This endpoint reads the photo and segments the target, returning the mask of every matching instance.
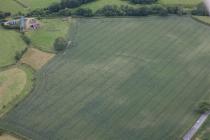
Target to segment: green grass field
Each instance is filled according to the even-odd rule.
[[[19,3],[14,0],[0,0],[0,11],[9,12],[13,13],[14,14],[20,12],[24,13],[28,12],[37,8],[44,8],[55,2],[59,2],[61,0],[16,0],[20,2]]]
[[[3,70],[3,72],[1,69],[0,74],[0,116],[4,115],[7,112],[26,96],[31,90],[33,85],[33,80],[34,76],[33,74],[33,70],[28,67],[24,65],[21,65],[13,67]]]
[[[31,9],[42,8],[44,8],[48,6],[53,3],[58,2],[61,0],[18,0],[23,3]]]
[[[71,19],[67,18],[65,20],[62,18],[57,18],[55,19],[43,19],[39,22],[41,22],[41,28],[37,30],[28,32],[26,34],[32,41],[32,45],[42,50],[50,52],[54,51],[53,45],[54,41],[56,38],[61,36],[63,37],[68,34],[70,24],[70,20]]]
[[[0,0],[0,11],[8,12],[15,13],[21,12],[25,13],[26,11],[27,10],[13,0]]]
[[[202,2],[202,0],[160,0],[160,3],[164,4],[175,5],[181,5],[190,6],[194,6]]]
[[[8,65],[15,63],[15,53],[24,49],[25,47],[26,49],[26,45],[21,38],[19,33],[13,30],[7,30],[0,27],[0,43],[1,41],[0,48],[0,67]]]
[[[24,88],[26,84],[27,78],[27,77],[24,71],[20,69],[16,68],[14,68],[1,72],[0,73],[0,105],[0,109],[4,108],[4,106],[5,106],[9,103],[15,98],[19,95]]]
[[[0,127],[8,130],[17,132],[30,138],[36,140],[44,140],[48,139],[53,140],[59,139],[66,140],[140,140],[168,140],[181,139],[183,135],[194,123],[199,116],[195,112],[196,105],[201,101],[210,99],[209,91],[210,80],[209,73],[210,65],[209,61],[210,57],[210,28],[187,17],[178,17],[175,16],[163,18],[159,17],[135,18],[110,18],[88,19],[77,19],[76,25],[72,26],[72,34],[70,40],[73,41],[74,46],[61,53],[38,73],[37,85],[32,93],[22,102],[1,119],[0,123]]]

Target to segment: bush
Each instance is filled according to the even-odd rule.
[[[149,4],[159,1],[157,0],[127,0],[129,1],[136,4]]]
[[[89,17],[93,16],[93,13],[91,9],[85,8],[80,8],[76,10],[73,14],[79,16]]]
[[[166,7],[162,6],[143,6],[139,8],[135,8],[127,6],[120,6],[120,7],[116,5],[107,5],[105,6],[101,9],[96,12],[96,15],[111,16],[142,16],[155,15],[166,16],[168,15],[168,11]]]
[[[36,9],[27,14],[27,16],[45,16],[49,13],[46,12],[49,12],[45,9]]]
[[[22,34],[21,37],[26,44],[29,45],[31,44],[31,39],[24,34]]]
[[[55,3],[49,6],[48,9],[50,13],[57,12],[60,10],[68,8],[75,8],[81,6],[83,4],[85,4],[96,0],[61,0],[61,2],[57,3]]]
[[[15,58],[16,62],[19,61],[27,50],[29,48],[25,48],[25,49],[21,51],[17,51],[15,55]]]
[[[210,111],[210,103],[208,102],[201,102],[198,107],[197,111],[199,111],[197,112],[202,114]]]
[[[56,51],[62,51],[66,48],[68,43],[67,43],[66,39],[62,38],[64,37],[59,37],[55,40],[54,45],[54,47]]]
[[[4,12],[0,11],[0,19],[3,19],[12,15],[11,14],[10,12]]]
[[[63,9],[58,12],[58,15],[67,16],[71,16],[72,14],[70,9],[66,8],[67,9]]]
[[[196,9],[192,11],[192,14],[195,15],[204,16],[208,16],[209,14],[207,9],[205,5],[203,4],[205,3],[201,3],[197,5]]]
[[[122,14],[122,12],[120,8],[116,5],[108,5],[104,6],[101,10],[100,8],[96,13],[96,15],[112,16],[121,16]]]

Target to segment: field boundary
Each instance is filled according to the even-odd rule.
[[[203,113],[195,123],[191,129],[189,129],[189,131],[184,135],[183,140],[191,140],[201,127],[205,122],[210,114],[210,113],[204,113],[204,115]]]
[[[210,26],[210,23],[208,23],[204,21],[199,19],[195,16],[191,16],[193,20],[194,20],[200,23],[204,24],[208,26]]]
[[[29,138],[20,134],[16,132],[12,131],[6,129],[0,128],[0,132],[3,134],[7,134],[12,136],[21,140],[29,140]]]
[[[34,89],[35,85],[35,78],[34,73],[35,73],[34,69],[33,69],[27,65],[26,64],[22,64],[20,65],[14,65],[14,67],[16,67],[22,70],[26,73],[27,77],[25,78],[27,78],[27,82],[24,88],[21,92],[19,96],[15,97],[17,98],[12,101],[13,102],[8,103],[7,107],[5,109],[1,109],[0,112],[0,118],[3,118],[7,113],[9,111],[17,106],[20,102],[22,100],[28,96]],[[32,75],[31,75],[32,77],[29,76],[29,71],[30,71]],[[6,68],[5,71],[7,70]],[[13,68],[12,66],[11,68]]]

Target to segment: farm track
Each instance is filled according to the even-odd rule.
[[[76,35],[69,39],[75,42],[76,46],[66,51],[65,55],[61,54],[40,72],[38,82],[34,91],[27,99],[11,112],[0,122],[0,126],[23,134],[34,139],[102,139],[107,140],[126,139],[181,139],[183,135],[192,125],[198,116],[192,112],[197,103],[208,96],[209,84],[209,59],[207,55],[210,51],[208,48],[209,40],[203,40],[203,37],[210,37],[209,32],[209,28],[188,18],[180,17],[167,18],[149,17],[150,18],[132,19],[79,19],[77,22]],[[194,31],[195,27],[200,29]]]

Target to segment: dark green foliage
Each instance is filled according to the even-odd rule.
[[[122,16],[122,9],[120,8],[116,5],[108,5],[104,6],[101,10],[100,8],[96,13],[96,15],[111,16]]]
[[[46,16],[48,13],[47,9],[36,9],[31,12],[26,15],[28,16]]]
[[[155,5],[147,6],[143,6],[139,8],[136,8],[128,6],[120,6],[120,7],[116,5],[107,5],[105,6],[97,11],[96,11],[95,15],[106,16],[143,16],[154,15],[167,16],[169,14],[183,15],[186,14],[186,13],[182,7],[180,6],[172,6],[166,7],[168,6]]]
[[[181,15],[179,16],[184,15],[187,13],[183,10],[185,9],[181,6],[169,6],[168,5],[167,10],[169,14],[172,14]]]
[[[166,8],[162,6],[154,6],[152,9],[154,13],[159,15],[162,16],[167,16],[168,15],[168,11],[167,8]]]
[[[73,14],[79,16],[89,17],[93,16],[93,13],[91,9],[85,8],[80,8],[76,10]]]
[[[58,12],[61,8],[61,7],[60,3],[55,3],[51,4],[48,8],[49,11],[53,13],[54,12]]]
[[[196,9],[192,11],[192,14],[195,15],[204,16],[208,16],[209,14],[207,9],[205,5],[203,4],[205,3],[201,3],[197,5]]]
[[[72,15],[71,8],[75,8],[81,6],[83,4],[85,4],[96,0],[62,0],[62,1],[58,3],[54,3],[49,6],[48,8],[40,9],[33,10],[33,11],[27,14],[27,16],[45,16],[49,15],[54,16],[59,15],[66,16],[70,16]],[[79,11],[78,12],[77,10],[75,14],[77,15],[88,16],[92,15],[92,11],[91,11],[88,9],[84,9]],[[86,12],[88,13],[85,13]]]
[[[157,0],[127,0],[129,1],[136,4],[149,4],[159,1]]]
[[[166,8],[162,6],[144,6],[139,8],[135,8],[127,6],[120,6],[120,7],[116,5],[108,5],[106,6],[105,6],[101,9],[96,12],[96,15],[111,16],[140,16],[157,15],[164,16],[168,15],[168,11],[167,8]]]
[[[26,44],[29,45],[31,44],[31,39],[27,36],[24,34],[22,34],[21,37]]]
[[[58,12],[58,15],[67,16],[71,16],[72,14],[71,10],[67,8],[65,9],[63,9]]]
[[[210,103],[208,102],[201,102],[198,107],[197,111],[200,113],[205,113],[210,111]]]
[[[0,11],[0,19],[3,19],[12,15],[11,14],[10,12],[4,12]]]
[[[66,48],[67,44],[67,43],[66,39],[62,37],[58,37],[55,41],[54,43],[54,47],[56,51],[62,51]]]
[[[59,3],[55,3],[51,5],[50,5],[48,9],[50,13],[57,12],[60,10],[67,8],[75,8],[80,6],[80,5],[94,1],[96,0],[63,0]]]
[[[17,51],[15,55],[15,60],[18,61],[19,61],[27,50],[29,48],[25,48],[25,49],[21,51]]]

